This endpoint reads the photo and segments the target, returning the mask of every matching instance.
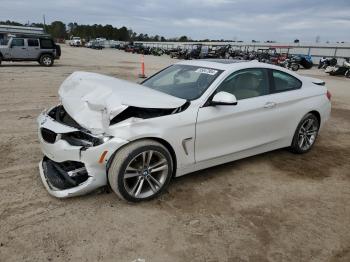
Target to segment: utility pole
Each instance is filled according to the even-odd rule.
[[[46,26],[45,17],[45,13],[43,16],[44,30],[45,34],[46,32]]]

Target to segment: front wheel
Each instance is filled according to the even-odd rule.
[[[48,67],[52,66],[54,62],[54,60],[52,56],[47,54],[45,54],[41,56],[39,60],[40,65]]]
[[[298,71],[300,67],[299,64],[292,64],[291,67],[292,71]]]
[[[304,116],[302,120],[300,122],[295,132],[290,150],[294,153],[300,154],[308,152],[312,147],[315,142],[316,139],[318,134],[320,124],[318,119],[314,114],[310,113],[308,113],[308,114]]]
[[[110,185],[113,191],[121,198],[131,202],[138,202],[154,198],[163,192],[169,183],[173,173],[173,163],[172,158],[168,150],[161,144],[152,140],[141,140],[130,144],[121,149],[115,156],[111,163],[109,170],[107,172]]]

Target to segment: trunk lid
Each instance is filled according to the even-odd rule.
[[[109,121],[129,106],[143,108],[161,108],[168,109],[181,107],[187,101],[149,88],[138,84],[115,78],[95,73],[81,72],[75,72],[66,79],[62,84],[59,90],[59,94],[61,102],[67,112],[78,124],[94,133],[104,133],[109,126]]]

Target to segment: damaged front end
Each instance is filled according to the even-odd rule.
[[[102,135],[93,135],[90,131],[85,129],[78,124],[66,111],[63,106],[64,105],[60,105],[48,111],[48,115],[57,122],[70,127],[77,129],[74,131],[60,134],[56,134],[51,131],[43,130],[42,131],[43,138],[49,143],[52,143],[58,139],[64,140],[73,146],[91,147],[100,145],[107,141],[112,137],[101,134]]]
[[[112,155],[121,147],[128,143],[132,132],[130,128],[121,128],[122,124],[131,125],[134,121],[139,123],[145,119],[161,117],[182,112],[191,104],[185,100],[174,97],[137,84],[93,73],[77,72],[66,79],[59,89],[61,104],[41,114],[38,118],[38,133],[41,149],[45,156],[39,165],[41,178],[48,192],[57,197],[67,197],[85,194],[97,188],[107,184],[107,164]],[[116,129],[124,131],[124,136],[117,136]]]
[[[39,126],[38,133],[41,149],[45,156],[39,165],[40,173],[43,182],[46,188],[51,195],[62,198],[80,195],[87,193],[107,184],[106,171],[106,166],[107,162],[116,149],[129,142],[128,141],[103,135],[95,135],[83,128],[72,119],[61,104],[47,112],[43,112],[38,118],[38,122]]]
[[[147,119],[165,116],[174,114],[182,112],[187,109],[190,104],[190,102],[186,102],[185,104],[177,108],[172,108],[168,109],[168,108],[163,109],[159,108],[142,108],[130,106],[122,112],[116,116],[110,121],[110,125],[114,125],[115,124],[120,123],[126,120],[131,119],[137,120],[138,119]]]
[[[45,177],[51,189],[56,190],[64,190],[68,189],[73,188],[86,181],[89,177],[85,166],[83,163],[74,161],[65,161],[61,163],[56,162],[52,160],[45,156],[42,161],[42,166],[44,171]]]
[[[187,101],[138,84],[115,78],[94,73],[80,72],[75,72],[64,81],[59,90],[60,99],[65,111],[74,120],[70,122],[75,127],[77,123],[81,128],[88,130],[93,134],[101,134],[106,133],[111,124],[119,123],[119,119],[138,118],[145,119],[169,114],[189,105]]]

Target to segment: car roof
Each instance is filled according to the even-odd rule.
[[[196,60],[184,60],[177,63],[177,64],[188,65],[203,67],[207,67],[220,70],[229,71],[238,70],[248,68],[267,68],[276,69],[282,71],[284,71],[292,75],[296,75],[295,74],[284,68],[275,65],[259,62],[256,60],[247,61],[247,60],[224,59],[198,59]]]
[[[48,36],[44,36],[30,35],[17,35],[13,37],[10,38],[15,39],[41,39],[39,40],[44,39],[44,40],[48,39],[52,40],[52,37]]]
[[[226,71],[227,70],[238,69],[247,67],[248,64],[257,63],[257,66],[260,67],[262,63],[260,63],[257,61],[236,60],[234,60],[236,59],[199,59],[195,60],[185,60],[178,63],[177,64],[189,65],[203,67],[207,67]]]
[[[202,61],[212,62],[226,64],[232,64],[246,62],[250,62],[246,60],[230,59],[202,59]]]

